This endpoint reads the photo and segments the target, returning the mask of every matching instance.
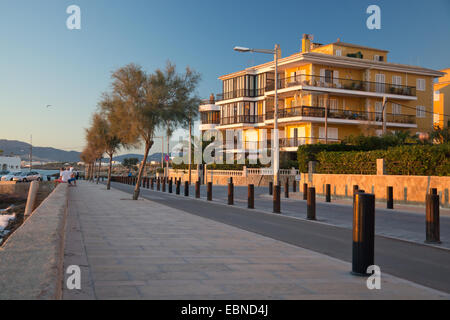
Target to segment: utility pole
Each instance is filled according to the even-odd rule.
[[[387,133],[386,124],[386,111],[387,99],[384,95],[383,100],[383,104],[382,115],[383,119],[382,128],[383,135],[385,135]]]
[[[30,135],[30,164],[29,169],[31,172],[32,168],[32,135]]]
[[[191,145],[191,137],[192,133],[191,122],[191,113],[189,113],[189,146],[188,150],[189,154],[188,157],[189,165],[189,174],[188,181],[189,179],[189,184],[191,184],[191,152],[192,154]]]

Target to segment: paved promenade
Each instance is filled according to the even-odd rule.
[[[285,299],[396,299],[449,298],[449,295],[382,273],[382,290],[368,290],[365,283],[366,279],[350,275],[350,264],[309,250],[192,214],[167,206],[160,202],[146,200],[130,201],[130,194],[114,189],[107,191],[104,185],[81,182],[77,188],[70,188],[64,267],[75,264],[80,266],[82,271],[82,290],[64,290],[63,299]],[[171,201],[188,202],[182,197],[172,197]],[[155,192],[151,197],[159,198]]]

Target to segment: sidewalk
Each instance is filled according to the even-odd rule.
[[[80,265],[82,272],[82,291],[64,289],[63,295],[65,299],[281,299],[405,299],[450,298],[447,295],[382,273],[382,290],[367,290],[366,279],[350,275],[350,264],[308,250],[181,211],[147,200],[131,201],[130,195],[114,189],[107,192],[105,186],[81,182],[78,187],[70,189],[65,258],[65,269],[70,265]],[[172,201],[188,201],[180,197]]]

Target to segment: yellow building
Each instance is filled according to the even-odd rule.
[[[443,77],[439,78],[438,82],[434,84],[434,123],[441,128],[448,127],[450,120],[449,114],[450,116],[450,68],[448,68],[441,71],[447,74]]]
[[[312,42],[312,35],[303,35],[300,52],[284,58],[278,52],[278,117],[280,145],[281,151],[290,152],[296,151],[299,145],[309,143],[340,141],[350,135],[366,134],[381,135],[384,121],[387,132],[402,130],[409,130],[412,134],[431,131],[433,124],[433,78],[444,76],[442,72],[420,67],[388,62],[388,51],[351,44],[340,41],[325,45]],[[200,106],[201,120],[200,130],[215,129],[224,130],[228,129],[242,130],[242,138],[246,145],[270,138],[274,120],[274,61],[266,63],[219,77],[223,86],[222,93],[206,101]],[[269,136],[263,137],[261,129],[267,129]]]

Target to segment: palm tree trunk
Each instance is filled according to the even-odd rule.
[[[140,189],[141,181],[143,173],[147,160],[148,154],[150,149],[153,144],[153,141],[149,141],[151,142],[146,142],[145,147],[144,157],[142,162],[140,166],[138,175],[133,196],[133,200],[138,200],[140,192]]]
[[[97,185],[99,182],[99,181],[101,173],[101,165],[102,157],[100,157],[99,162],[98,171],[96,183]]]
[[[109,167],[108,172],[107,189],[108,190],[110,190],[111,181],[112,171],[112,165],[113,155],[112,153],[108,156],[110,156]]]

